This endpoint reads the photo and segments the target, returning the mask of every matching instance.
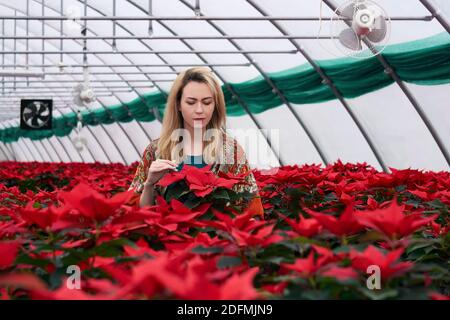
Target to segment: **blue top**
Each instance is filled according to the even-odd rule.
[[[206,166],[207,164],[205,163],[202,155],[187,155],[186,157],[186,161],[180,163],[177,167],[178,170],[180,170],[183,168],[184,164],[192,165],[198,168],[202,168]]]

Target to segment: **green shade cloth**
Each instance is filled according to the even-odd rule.
[[[450,35],[446,32],[431,37],[410,42],[388,46],[383,52],[383,56],[403,81],[421,85],[438,85],[450,82]],[[316,62],[331,80],[344,98],[353,98],[382,88],[391,84],[395,81],[388,75],[376,57],[372,57],[364,60],[358,60],[351,58],[343,58],[328,60],[320,60]],[[310,64],[304,64],[291,69],[267,74],[290,103],[297,104],[307,104],[323,102],[336,98],[328,85],[322,83],[322,79]],[[128,122],[134,119],[138,121],[154,121],[157,113],[163,115],[167,94],[160,92],[153,92],[137,98],[130,102],[123,104],[102,107],[95,110],[82,110],[83,123],[87,125],[109,124],[117,121],[122,122]],[[263,77],[258,77],[242,83],[229,83],[241,101],[245,103],[251,113],[257,114],[281,105],[282,101]],[[27,137],[33,140],[47,138],[53,135],[60,136],[67,136],[76,124],[77,118],[75,113],[70,113],[60,117],[53,117],[53,130],[37,131],[29,131],[21,130],[18,126],[0,130],[0,141],[7,143],[15,142],[21,137]],[[238,116],[246,114],[245,110],[232,95],[228,88],[222,87],[225,96],[228,116]]]

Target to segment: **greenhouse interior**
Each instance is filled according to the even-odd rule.
[[[450,0],[0,0],[1,59],[0,82],[0,300],[174,300],[250,300],[261,308],[235,309],[235,314],[269,315],[268,300],[450,300]],[[196,310],[182,309],[178,314],[190,314]]]

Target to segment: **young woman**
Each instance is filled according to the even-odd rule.
[[[205,68],[190,68],[178,75],[174,82],[168,97],[162,127],[160,138],[152,141],[145,150],[137,169],[129,190],[134,190],[136,195],[134,199],[141,207],[154,204],[156,194],[164,194],[166,188],[156,185],[164,175],[173,170],[179,170],[183,164],[189,164],[199,167],[211,164],[210,170],[217,175],[219,171],[235,175],[249,172],[245,179],[245,183],[241,183],[234,186],[234,190],[238,192],[248,191],[255,196],[248,204],[249,209],[254,211],[255,215],[263,215],[263,210],[254,176],[251,172],[245,153],[239,144],[225,132],[226,110],[224,96],[218,81],[211,71]]]

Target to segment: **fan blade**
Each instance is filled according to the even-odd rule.
[[[339,36],[339,40],[341,44],[350,49],[355,51],[358,50],[362,50],[361,42],[360,40],[353,30],[353,29],[349,28],[342,31]]]
[[[41,125],[38,121],[38,117],[33,117],[32,121],[31,122],[34,127],[40,127]]]
[[[342,17],[346,19],[352,20],[354,15],[355,9],[354,4],[352,3],[348,5],[348,6],[341,10],[340,15]]]
[[[46,116],[39,115],[36,117],[45,122],[48,121],[49,117],[48,115]]]
[[[44,111],[46,110],[46,104],[45,106],[42,102],[39,106],[39,109],[37,113],[40,114]]]
[[[375,21],[376,29],[374,29],[370,32],[367,34],[367,38],[372,42],[379,42],[383,40],[386,36],[387,32],[387,25],[386,20],[383,16],[379,16]]]
[[[33,116],[34,118],[34,114],[31,112],[27,112],[29,113],[24,113],[23,116],[23,120],[24,118],[25,122],[29,122],[27,121],[30,120]]]
[[[48,107],[45,107],[45,109],[41,111],[41,109],[39,115],[42,116],[48,116],[50,115],[50,111]]]
[[[37,112],[37,108],[35,104],[33,103],[28,104],[24,109],[24,112],[28,110],[31,110],[31,113],[35,114]]]

